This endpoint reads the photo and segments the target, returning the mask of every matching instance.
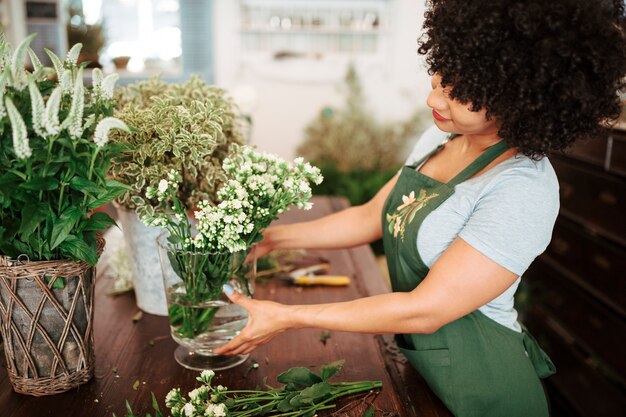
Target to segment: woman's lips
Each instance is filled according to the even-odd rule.
[[[447,119],[442,116],[434,110],[432,110],[432,114],[435,119],[443,122],[446,121],[450,120],[448,119]]]

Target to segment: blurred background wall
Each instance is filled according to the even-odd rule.
[[[340,107],[346,98],[345,78],[349,65],[353,64],[360,81],[363,102],[373,118],[381,122],[393,122],[406,119],[425,106],[425,98],[430,87],[425,69],[416,51],[424,10],[424,1],[416,0],[35,0],[0,0],[0,17],[3,30],[13,45],[30,33],[38,32],[33,48],[44,62],[48,59],[43,52],[44,46],[62,56],[74,42],[83,42],[84,59],[102,67],[105,73],[116,71],[121,75],[120,84],[131,83],[158,74],[167,80],[180,81],[197,72],[207,81],[229,89],[252,120],[251,142],[261,149],[292,158],[303,141],[303,129],[326,107]],[[408,150],[398,149],[402,158]]]

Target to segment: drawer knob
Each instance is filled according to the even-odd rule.
[[[574,186],[569,183],[562,181],[560,184],[560,188],[561,196],[562,198],[567,199],[571,197],[573,195],[574,191]]]
[[[608,205],[615,205],[617,202],[617,198],[614,194],[610,192],[605,190],[606,191],[601,192],[599,196],[600,201]]]
[[[594,254],[593,259],[594,263],[601,268],[605,270],[610,270],[611,266],[611,264],[609,260],[605,257],[599,254]]]
[[[555,252],[559,255],[563,255],[569,251],[570,245],[563,239],[559,237],[554,237],[552,241],[552,247],[554,251]]]

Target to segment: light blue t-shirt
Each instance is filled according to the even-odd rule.
[[[419,231],[417,242],[418,251],[424,263],[430,268],[457,236],[474,248],[501,266],[521,277],[535,258],[544,251],[550,241],[559,206],[558,179],[547,157],[537,161],[522,155],[518,155],[502,162],[480,175],[458,184],[455,188],[455,193],[426,217]],[[521,278],[499,296],[479,309],[485,315],[508,328],[521,331],[517,318],[513,297]],[[448,134],[433,126],[420,137],[405,164],[411,165],[445,141]]]

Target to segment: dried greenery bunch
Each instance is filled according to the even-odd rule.
[[[398,167],[403,162],[401,158],[408,139],[415,135],[419,128],[423,115],[421,111],[416,112],[405,122],[379,123],[366,107],[360,80],[354,67],[350,65],[345,79],[347,90],[346,104],[344,108],[337,109],[326,107],[319,114],[305,129],[305,139],[296,152],[319,166],[331,165],[340,172],[349,172],[355,170],[370,171],[387,170]]]
[[[44,67],[29,46],[35,34],[31,34],[14,51],[4,38],[0,35],[0,254],[15,258],[25,254],[30,261],[65,259],[80,260],[95,265],[98,259],[96,232],[107,228],[115,222],[105,213],[91,213],[94,209],[113,200],[130,188],[123,184],[107,178],[111,157],[118,155],[117,147],[108,142],[110,129],[128,130],[125,124],[112,116],[113,109],[112,94],[117,75],[103,77],[101,71],[94,74],[93,88],[83,86],[83,65],[76,64],[81,48],[80,44],[73,46],[64,61],[46,49],[54,66],[54,70]],[[30,56],[33,72],[24,69],[26,55]]]
[[[161,180],[174,170],[182,175],[176,195],[187,210],[194,209],[199,201],[216,201],[216,193],[226,177],[221,167],[223,160],[231,153],[231,144],[244,144],[242,124],[244,120],[239,114],[236,106],[223,89],[208,85],[196,75],[187,81],[179,84],[166,83],[157,77],[116,90],[115,98],[118,105],[116,116],[132,127],[131,132],[122,132],[114,136],[114,142],[126,145],[126,153],[112,160],[112,178],[131,184],[134,188],[119,198],[118,202],[124,207],[135,210],[140,217],[159,215],[160,204],[154,196],[148,197],[147,190],[156,188]]]

